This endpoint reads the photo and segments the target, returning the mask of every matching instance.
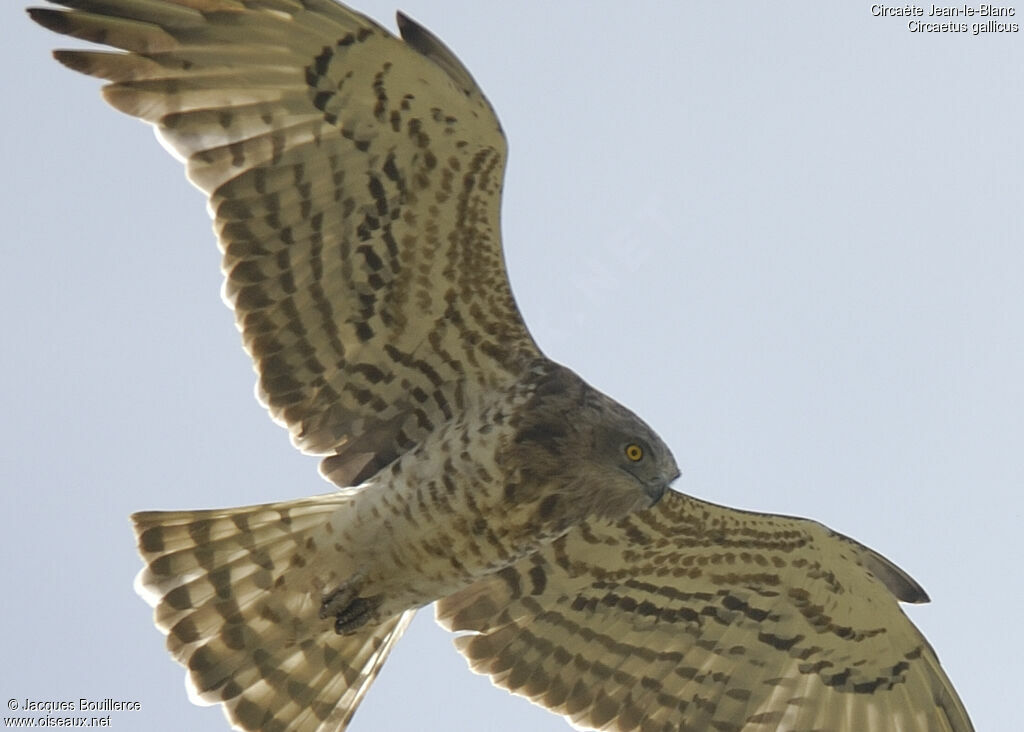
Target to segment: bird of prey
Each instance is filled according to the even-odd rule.
[[[414,612],[430,602],[475,671],[584,727],[603,730],[832,730],[967,731],[972,725],[934,652],[897,604],[928,599],[911,578],[881,555],[812,521],[726,509],[670,490],[679,471],[668,447],[641,419],[542,354],[520,318],[505,272],[498,221],[506,145],[498,119],[467,69],[435,36],[399,13],[400,38],[334,0],[56,0],[70,10],[30,9],[31,18],[53,31],[120,49],[57,51],[57,60],[77,71],[105,79],[104,96],[115,108],[153,124],[165,146],[185,163],[189,179],[208,195],[226,275],[224,293],[258,373],[260,398],[302,451],[322,456],[321,472],[336,488],[323,496],[239,508],[139,513],[132,516],[145,567],[136,581],[199,703],[221,704],[235,728],[268,732],[331,732],[344,729]]]

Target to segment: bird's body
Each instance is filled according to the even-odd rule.
[[[515,562],[584,521],[596,518],[617,519],[662,497],[667,481],[656,478],[644,488],[607,480],[565,454],[587,454],[581,443],[595,440],[588,415],[608,412],[627,423],[636,418],[563,367],[542,364],[522,384],[494,403],[475,405],[445,424],[362,485],[322,497],[321,524],[306,528],[301,542],[296,541],[294,563],[305,571],[299,584],[295,575],[288,578],[289,590],[301,592],[311,601],[322,598],[321,618],[343,614],[336,622],[337,632],[350,632],[366,624],[371,626],[448,595]],[[167,551],[159,511],[137,515],[141,546]],[[270,509],[288,517],[293,503],[238,509],[239,516]],[[309,512],[318,498],[293,502]],[[174,565],[163,574],[172,582],[182,569]],[[663,453],[669,470],[675,468],[669,453]],[[206,519],[206,513],[196,512],[195,521]]]
[[[521,319],[505,271],[498,228],[506,141],[492,109],[466,68],[436,37],[399,14],[400,39],[334,0],[55,0],[71,10],[32,9],[33,19],[58,32],[119,48],[123,52],[58,51],[57,59],[76,70],[108,80],[103,94],[116,108],[150,122],[208,199],[223,257],[226,296],[259,376],[258,395],[300,449],[322,457],[321,472],[337,489],[324,495],[231,509],[142,512],[133,517],[145,568],[136,581],[200,703],[221,703],[236,728],[269,732],[335,732],[344,729],[416,609],[437,599],[440,622],[465,634],[456,642],[475,670],[586,727],[613,730],[969,731],[971,722],[931,649],[897,604],[927,599],[920,587],[882,556],[811,521],[717,507],[667,489],[680,472],[668,447],[644,421],[541,353]]]

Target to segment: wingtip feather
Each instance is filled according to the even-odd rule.
[[[69,49],[57,49],[52,52],[53,58],[63,66],[79,73],[90,74],[90,66],[80,52]]]
[[[444,70],[455,84],[459,86],[465,94],[481,93],[476,83],[467,68],[458,58],[441,40],[422,25],[400,11],[396,11],[396,19],[401,37],[409,46]]]
[[[25,10],[32,20],[41,26],[51,31],[63,34],[67,34],[70,28],[70,24],[67,17],[68,13],[50,8],[36,7],[30,7]]]

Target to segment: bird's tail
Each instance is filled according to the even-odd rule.
[[[239,729],[284,732],[336,732],[345,728],[391,649],[406,628],[416,610],[406,611],[364,630],[345,636],[334,634],[332,621],[318,618],[322,596],[338,572],[325,564],[324,556],[338,556],[337,513],[350,509],[351,495],[336,493],[288,502],[219,510],[137,513],[132,516],[140,552],[147,565],[136,578],[136,590],[153,606],[156,625],[167,635],[167,647],[176,660],[186,667],[192,701],[205,705],[221,703],[231,723]]]

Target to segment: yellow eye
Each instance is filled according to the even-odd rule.
[[[633,443],[626,445],[625,454],[628,459],[633,462],[639,462],[643,457],[644,453],[643,449],[640,445]]]

